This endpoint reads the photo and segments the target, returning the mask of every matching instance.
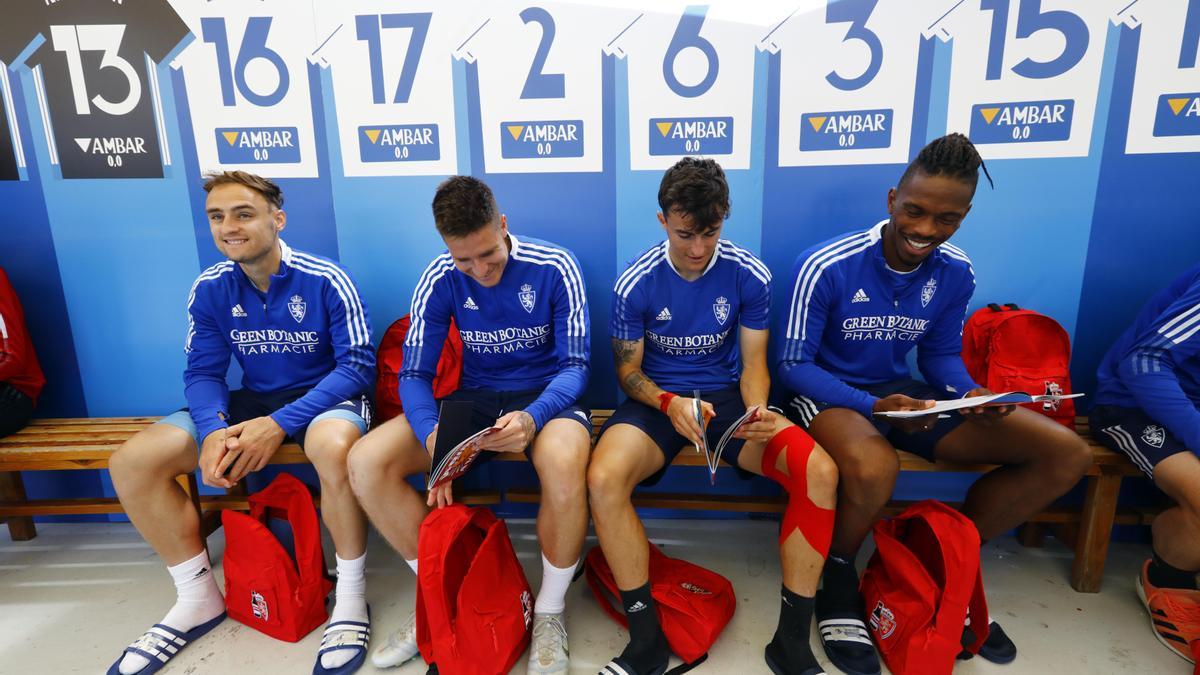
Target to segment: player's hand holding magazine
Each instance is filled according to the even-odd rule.
[[[449,483],[467,472],[483,450],[481,443],[485,437],[498,431],[498,427],[490,426],[477,430],[472,422],[473,403],[462,401],[443,401],[440,407],[434,451],[431,463],[433,467],[427,481],[430,505],[444,506],[453,502]]]

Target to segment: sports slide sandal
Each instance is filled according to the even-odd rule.
[[[109,668],[106,675],[120,675],[119,667],[127,652],[147,658],[149,663],[134,675],[150,675],[157,672],[179,653],[185,647],[213,629],[227,617],[223,611],[219,616],[184,633],[163,624],[155,624],[140,637],[128,646]]]

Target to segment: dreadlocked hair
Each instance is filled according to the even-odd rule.
[[[994,184],[981,157],[968,137],[960,133],[952,133],[934,140],[922,149],[914,160],[909,164],[901,178],[900,185],[904,185],[917,170],[928,176],[943,175],[976,186],[978,179],[978,171],[981,167],[990,185],[994,190]]]

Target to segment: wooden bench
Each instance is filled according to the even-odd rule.
[[[19,471],[107,469],[109,457],[124,441],[159,418],[145,417],[34,420],[26,429],[0,440],[0,518],[6,518],[12,540],[28,540],[37,535],[32,516],[121,513],[123,509],[116,498],[99,497],[28,500]],[[1076,552],[1070,582],[1080,592],[1098,592],[1113,524],[1149,524],[1155,514],[1149,510],[1117,510],[1117,500],[1122,478],[1141,473],[1123,454],[1114,453],[1091,438],[1086,418],[1079,418],[1078,429],[1091,446],[1094,458],[1086,477],[1086,493],[1082,509],[1053,506],[1034,517],[1019,533],[1022,544],[1039,546],[1046,527]],[[707,493],[642,493],[635,493],[634,502],[638,507],[769,513],[782,513],[785,503],[783,496],[731,495]],[[247,508],[245,492],[235,491],[222,495],[200,495],[194,474],[179,479],[204,519],[206,533],[214,527],[219,510],[228,508],[240,510]],[[456,493],[456,500],[470,504],[499,504],[503,498],[512,503],[536,503],[540,494],[532,488]],[[912,454],[900,452],[901,471],[981,473],[995,466],[930,462]],[[308,461],[298,446],[287,443],[272,458],[270,464],[304,464]],[[693,451],[683,451],[672,464],[676,466],[706,466],[704,458]],[[611,414],[610,410],[593,411],[594,434]],[[523,454],[502,454],[497,460],[526,461]],[[890,514],[902,510],[907,504],[895,501],[887,507]]]

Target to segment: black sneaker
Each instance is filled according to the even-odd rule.
[[[1014,661],[1017,655],[1017,650],[1015,645],[997,622],[993,621],[989,624],[989,634],[978,652],[979,656],[990,662],[1001,665],[1005,665]],[[962,641],[964,646],[971,644],[976,638],[970,627],[965,626]],[[964,649],[958,656],[959,661],[971,659],[974,655]]]
[[[861,595],[855,592],[853,602],[832,602],[829,595],[823,590],[818,590],[815,599],[815,615],[824,652],[832,664],[849,675],[879,675],[881,671],[880,662],[866,627]]]

